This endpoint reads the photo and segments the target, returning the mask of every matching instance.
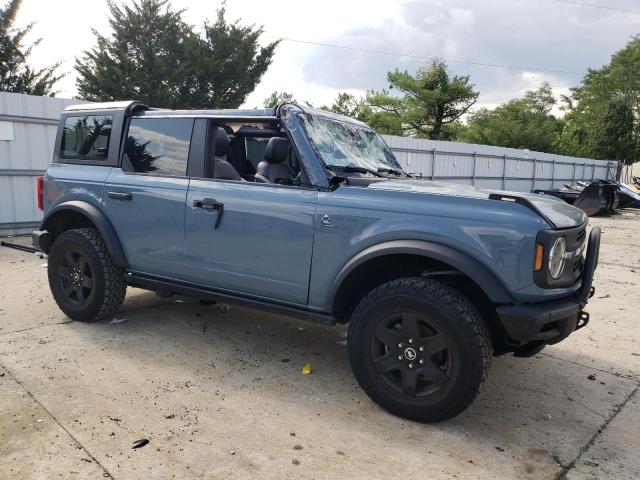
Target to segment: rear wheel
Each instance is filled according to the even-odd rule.
[[[489,332],[480,315],[469,301],[453,288],[436,281],[420,278],[406,278],[387,283],[371,291],[356,307],[349,326],[349,359],[355,375],[365,392],[377,403],[392,413],[405,418],[426,422],[440,421],[453,417],[469,406],[477,395],[487,375],[492,354]]]
[[[124,300],[126,289],[123,269],[116,266],[101,237],[94,228],[81,228],[66,231],[56,237],[51,249],[48,261],[48,280],[54,299],[62,311],[71,319],[87,322],[98,320],[116,312]]]

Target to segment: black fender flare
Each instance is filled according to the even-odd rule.
[[[108,250],[112,257],[115,264],[120,267],[127,268],[128,264],[122,245],[111,223],[102,211],[95,206],[85,201],[77,200],[70,200],[60,204],[48,211],[41,224],[41,230],[47,231],[51,221],[55,216],[65,211],[73,211],[82,214],[95,225],[102,237]]]
[[[392,254],[408,254],[419,255],[446,263],[450,265],[469,277],[480,287],[492,302],[507,304],[513,303],[513,299],[506,288],[496,275],[485,266],[467,254],[445,245],[428,241],[416,240],[396,240],[385,242],[368,247],[355,255],[343,266],[334,279],[325,304],[327,311],[332,311],[337,294],[344,281],[356,268],[370,260],[379,257]]]

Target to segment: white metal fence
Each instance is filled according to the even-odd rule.
[[[58,121],[62,110],[72,104],[81,103],[77,100],[33,96],[4,92],[0,92],[0,235],[6,235],[29,232],[38,224],[42,216],[37,207],[36,192],[36,177],[43,174],[51,161]]]
[[[386,140],[402,165],[407,171],[421,174],[424,178],[516,191],[529,191],[535,188],[546,189],[575,181],[615,177],[617,163],[481,145],[415,139],[402,137],[386,136]],[[36,204],[36,177],[43,174],[51,160],[58,120],[64,107],[80,102],[74,99],[64,99],[0,92],[0,235],[26,233],[39,223],[41,216]]]
[[[573,157],[509,148],[451,142],[417,139],[395,136],[384,136],[385,140],[396,156],[401,165],[406,171],[419,174],[428,179],[474,185],[479,187],[524,192],[528,192],[534,189],[551,189],[580,180],[589,181],[596,179],[615,179],[618,162]]]

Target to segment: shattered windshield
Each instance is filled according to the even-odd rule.
[[[327,167],[336,169],[351,168],[363,169],[374,172],[403,172],[395,157],[380,135],[370,128],[349,123],[318,115],[306,114],[301,116],[311,142],[323,160]]]

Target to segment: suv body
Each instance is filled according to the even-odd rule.
[[[471,403],[486,376],[490,356],[510,352],[527,357],[563,339],[589,320],[583,309],[593,291],[591,285],[598,258],[600,231],[596,227],[586,239],[587,217],[582,211],[552,197],[480,189],[423,180],[404,173],[381,137],[362,123],[345,117],[289,104],[272,109],[179,111],[153,109],[136,102],[79,105],[65,109],[61,118],[53,158],[40,189],[44,217],[40,230],[33,233],[34,245],[49,254],[49,276],[54,298],[68,316],[87,322],[113,313],[123,300],[126,285],[246,305],[328,324],[349,323],[350,362],[362,386],[374,400],[397,415],[428,421],[452,417]]]

